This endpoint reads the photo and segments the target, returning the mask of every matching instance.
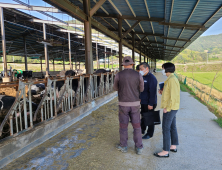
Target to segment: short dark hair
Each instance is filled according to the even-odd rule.
[[[140,65],[140,64],[136,66],[136,70],[141,70],[139,69]]]
[[[165,64],[162,64],[162,69],[164,69],[164,65],[167,63],[163,63]]]
[[[173,63],[167,62],[169,63],[164,63],[164,66],[163,66],[165,70],[165,74],[166,73],[170,72],[168,73],[174,73],[175,71],[175,65]]]
[[[150,67],[148,63],[144,62],[139,65],[141,66],[142,64],[144,68],[147,68],[148,67],[150,71]]]

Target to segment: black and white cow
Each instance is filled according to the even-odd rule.
[[[100,73],[104,73],[104,88],[105,86],[107,77],[106,73],[109,72],[111,72],[111,70],[101,69],[96,70],[94,73],[96,74]],[[100,84],[100,76],[98,76],[97,79],[97,89]],[[109,81],[110,81],[111,75],[108,76]]]
[[[4,111],[8,112],[12,106],[15,101],[16,98],[12,96],[2,95],[0,95],[0,113]],[[36,103],[32,102],[32,110],[35,111],[37,109],[38,105]],[[30,101],[26,100],[27,105],[28,107],[29,102]]]
[[[65,72],[65,76],[75,76],[76,72],[72,70],[69,70]]]
[[[31,95],[36,95],[42,91],[45,90],[45,84],[41,83],[39,84],[35,84],[31,86]],[[27,92],[27,94],[28,94],[28,93]]]

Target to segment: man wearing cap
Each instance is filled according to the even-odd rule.
[[[134,64],[134,63],[131,57],[127,56],[128,57],[124,57],[122,65],[124,66],[124,70],[116,74],[114,82],[114,87],[113,85],[114,90],[118,91],[119,109],[119,121],[120,125],[119,129],[120,137],[120,143],[121,144],[117,145],[117,149],[123,152],[127,152],[128,129],[129,118],[131,122],[134,130],[133,134],[133,138],[135,143],[135,149],[137,154],[141,154],[143,148],[141,131],[140,122],[140,101],[139,97],[140,93],[144,90],[144,84],[143,79],[141,74],[137,72],[132,69]]]

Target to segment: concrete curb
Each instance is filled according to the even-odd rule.
[[[101,106],[107,103],[116,97],[117,97],[117,92],[113,92],[113,93],[108,94],[76,108],[69,112],[61,115],[55,118],[45,122],[37,125],[34,128],[24,132],[24,131],[18,135],[17,136],[9,137],[1,141],[0,142],[0,168],[2,168],[3,167],[17,158],[23,155],[35,147],[41,144],[47,140],[51,138],[72,125],[78,121],[92,113],[92,111],[96,110],[97,109]]]

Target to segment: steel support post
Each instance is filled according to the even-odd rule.
[[[4,14],[3,9],[4,8],[0,7],[0,13],[1,25],[1,29],[2,45],[2,54],[4,62],[4,77],[8,77],[7,70],[7,62],[6,51],[6,47],[5,34],[4,19]]]
[[[63,69],[65,72],[65,61],[64,50],[63,53]]]
[[[53,61],[53,71],[55,71],[55,67],[54,58]]]
[[[113,58],[112,49],[111,47],[111,51],[112,61],[112,70],[113,68]]]
[[[145,56],[147,51],[146,46],[145,45],[144,54],[144,63],[146,58]]]
[[[108,57],[108,68],[109,70],[110,61],[109,57],[111,56],[109,54]]]
[[[155,58],[155,70],[157,68],[156,65],[157,63]]]
[[[44,76],[48,77],[49,75],[49,60],[48,53],[47,44],[44,44],[45,59],[46,71],[46,75]],[[45,41],[46,39],[46,26],[44,22],[43,24],[43,37]]]
[[[90,0],[83,0],[83,6],[84,12],[88,17],[87,16],[87,21],[84,21],[84,26],[85,42],[85,64],[86,74],[93,74],[93,62],[92,47],[92,43],[91,26],[90,9]]]
[[[68,32],[68,39],[69,53],[69,58],[70,66],[70,70],[72,70],[72,66],[71,55],[71,43],[70,36],[70,32]]]
[[[77,56],[75,56],[75,70],[77,70]]]
[[[42,67],[42,57],[40,58],[41,68],[41,72],[43,72]]]
[[[98,47],[96,42],[96,57],[97,65],[97,69],[99,69],[99,65],[98,54]]]
[[[153,67],[153,63],[151,58],[151,70]]]
[[[28,71],[27,59],[27,55],[26,44],[26,40],[25,36],[23,36],[24,50],[25,66],[25,71]]]
[[[105,48],[104,51],[104,59],[105,57],[104,67],[106,70],[106,46],[103,48]]]
[[[140,49],[140,50],[139,63],[141,63],[141,52],[142,54],[141,49],[141,42],[139,47]]]
[[[133,31],[132,36],[132,43],[133,47],[132,52],[132,59],[135,64],[135,35]],[[135,65],[134,63],[133,68],[135,71]]]
[[[119,43],[119,71],[122,71],[122,46],[123,42],[122,35],[122,19],[120,18],[118,18],[118,32],[120,40]]]

